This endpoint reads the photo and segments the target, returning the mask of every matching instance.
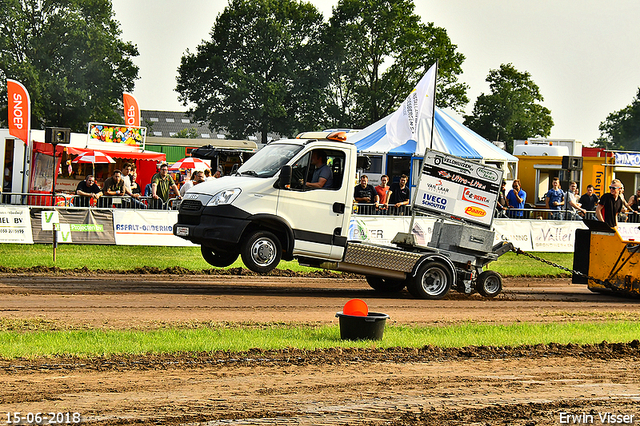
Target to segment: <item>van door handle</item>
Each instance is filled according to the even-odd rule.
[[[346,204],[337,202],[333,204],[333,212],[336,213],[340,214],[344,214],[345,210],[345,205]]]

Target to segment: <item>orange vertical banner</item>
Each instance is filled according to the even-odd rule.
[[[20,139],[28,146],[29,142],[30,116],[30,98],[27,90],[20,82],[11,79],[7,79],[8,97],[8,119],[10,135]]]
[[[140,127],[140,110],[138,104],[136,100],[131,94],[123,93],[124,108],[125,122],[126,126],[133,126]]]

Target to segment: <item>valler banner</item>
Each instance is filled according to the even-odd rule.
[[[138,127],[140,126],[140,110],[136,99],[131,95],[123,92],[124,111],[126,126],[131,127],[131,126]]]
[[[30,115],[30,98],[27,89],[20,82],[11,79],[7,79],[8,97],[8,115],[9,131],[11,135],[22,140],[27,146],[29,143]]]

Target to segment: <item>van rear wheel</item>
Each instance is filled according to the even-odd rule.
[[[201,246],[201,252],[203,257],[206,262],[213,266],[218,267],[225,267],[229,266],[235,262],[238,256],[238,252],[227,252],[215,250],[209,247]]]
[[[263,274],[272,271],[279,264],[282,254],[281,244],[277,237],[272,233],[268,231],[256,231],[249,235],[242,247],[241,252],[242,259],[246,267],[252,271]]]
[[[408,281],[407,290],[415,297],[423,299],[442,299],[449,291],[453,282],[449,269],[445,264],[437,261],[430,261],[421,266],[418,270],[416,276]]]

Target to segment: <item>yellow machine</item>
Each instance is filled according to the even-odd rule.
[[[576,232],[572,282],[578,284],[587,284],[590,290],[596,292],[609,292],[636,297],[640,296],[640,241],[624,241],[618,232],[602,222],[589,220],[584,220],[589,229],[578,229]]]

